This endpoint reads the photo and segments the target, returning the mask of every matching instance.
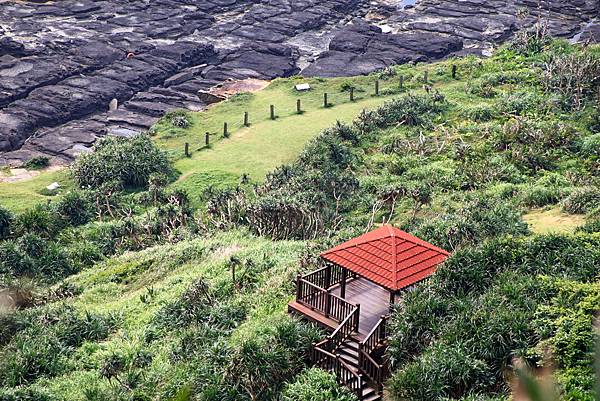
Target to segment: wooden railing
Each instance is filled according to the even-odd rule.
[[[347,279],[347,275],[342,267],[335,265],[331,264],[312,272],[302,277],[302,278],[311,283],[319,287],[326,289],[338,284]]]
[[[325,349],[330,352],[335,352],[347,339],[351,337],[353,333],[357,333],[359,328],[360,306],[358,304],[336,329],[332,334],[327,337],[327,339],[322,342]]]
[[[379,392],[383,391],[383,384],[385,380],[389,377],[388,364],[384,362],[380,364],[375,361],[372,356],[367,353],[363,350],[359,348],[359,371],[365,374],[376,387]]]
[[[384,315],[380,319],[370,332],[361,343],[361,346],[364,351],[369,354],[373,351],[378,348],[386,342],[387,338],[387,322],[390,316]]]
[[[373,351],[386,346],[387,340],[387,322],[390,316],[382,316],[381,318],[371,331],[359,345],[359,349],[358,362],[360,371],[364,373],[373,383],[377,385],[377,389],[381,392],[383,389],[383,383],[389,376],[389,366],[385,361],[381,363],[376,362],[371,355],[372,355]]]
[[[352,311],[356,305],[352,304],[337,296],[330,291],[316,285],[298,275],[297,282],[297,286],[296,301],[312,309],[323,313],[325,317],[330,318],[338,322],[342,322]]]
[[[363,377],[338,356],[331,352],[324,349],[326,345],[327,339],[317,344],[313,344],[312,351],[312,360],[313,364],[323,369],[334,373],[337,379],[338,383],[347,387],[356,395],[359,401],[363,401],[363,394],[364,384]]]

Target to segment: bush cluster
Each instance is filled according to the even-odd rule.
[[[165,153],[158,149],[151,139],[145,135],[139,135],[132,138],[109,137],[97,142],[93,152],[81,156],[72,164],[71,169],[74,179],[81,188],[99,189],[104,185],[110,184],[130,188],[138,188],[147,186],[151,175],[156,173],[160,173],[171,177],[174,173],[170,163]]]

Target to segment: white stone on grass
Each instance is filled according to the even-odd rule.
[[[310,84],[306,83],[302,83],[302,84],[295,85],[295,89],[298,91],[307,91],[311,89]]]
[[[53,182],[53,183],[47,186],[46,189],[50,191],[54,191],[60,188],[60,184],[57,182]]]

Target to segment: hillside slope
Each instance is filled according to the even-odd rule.
[[[218,132],[224,118],[238,121],[244,110],[264,110],[273,98],[267,94],[241,95],[220,106],[224,114],[169,115],[154,128],[154,139],[111,140],[74,165],[74,181],[85,188],[63,194],[53,202],[15,215],[0,207],[0,282],[15,305],[0,316],[0,400],[168,400],[187,387],[196,400],[302,400],[309,394],[336,394],[334,401],[353,399],[341,389],[331,390],[331,379],[309,370],[304,357],[311,343],[322,336],[315,328],[286,316],[285,304],[293,295],[292,281],[296,272],[317,268],[319,251],[386,221],[454,253],[434,277],[401,299],[392,317],[390,357],[394,371],[385,388],[391,400],[509,399],[516,366],[546,367],[553,371],[562,399],[594,400],[593,348],[598,336],[594,315],[600,308],[599,276],[600,256],[600,117],[596,95],[600,84],[600,48],[534,40],[502,49],[489,59],[469,57],[426,65],[395,67],[365,78],[315,81],[305,115],[294,116],[292,79],[278,81],[272,89],[293,106],[276,121],[268,121],[268,114],[247,129],[232,125],[231,136],[185,158],[181,144],[202,142],[202,131]],[[340,96],[332,108],[319,107],[323,89]],[[351,86],[365,103],[343,103]],[[370,96],[376,78],[380,81],[382,97]],[[313,131],[321,120],[335,123],[320,133]],[[187,128],[175,128],[176,116],[190,120]],[[262,160],[259,152],[265,147],[278,158]],[[265,138],[280,133],[295,140],[270,141]],[[249,182],[238,186],[242,173],[250,173]],[[175,159],[174,168],[156,143]],[[351,120],[352,116],[364,105],[373,106]],[[289,163],[268,172],[277,163]]]

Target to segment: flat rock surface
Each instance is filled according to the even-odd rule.
[[[393,64],[436,60],[455,54],[486,54],[496,45],[512,38],[518,30],[533,26],[537,18],[538,2],[533,0],[418,0],[414,1],[312,0],[158,0],[147,1],[89,0],[65,0],[58,2],[0,0],[0,164],[18,166],[36,155],[50,155],[55,164],[67,164],[80,153],[89,151],[95,140],[106,135],[130,136],[146,130],[166,112],[175,109],[203,110],[209,100],[202,94],[225,82],[248,79],[265,80],[301,73],[308,76],[344,76],[370,73]],[[544,0],[541,5],[552,35],[576,41],[600,41],[599,2],[595,0]],[[108,112],[109,102],[118,100],[119,110]]]

